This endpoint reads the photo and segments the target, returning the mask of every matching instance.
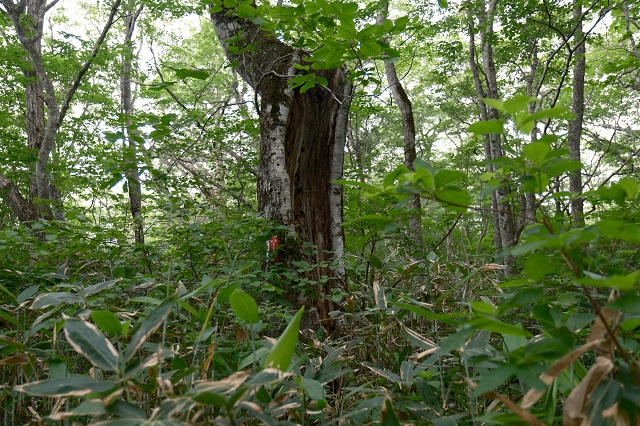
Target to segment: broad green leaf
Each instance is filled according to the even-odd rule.
[[[178,298],[178,294],[177,291],[174,295],[170,296],[159,305],[153,309],[140,325],[128,346],[125,349],[123,355],[125,361],[129,361],[135,353],[162,324],[168,315]]]
[[[202,70],[195,70],[183,68],[176,68],[168,67],[175,72],[176,76],[177,77],[182,79],[187,78],[193,78],[201,80],[206,80],[211,75],[207,72]]]
[[[337,29],[336,35],[341,38],[347,41],[351,41],[357,39],[357,32],[354,21],[350,21],[344,20],[346,21],[341,22]]]
[[[464,180],[466,175],[464,172],[455,170],[439,170],[435,176],[435,187],[439,189],[443,188],[449,184],[457,181]]]
[[[500,119],[490,120],[477,122],[472,124],[468,127],[467,131],[477,135],[494,134],[504,134],[504,120]]]
[[[391,301],[390,304],[397,307],[417,314],[427,319],[432,320],[438,321],[446,324],[453,325],[459,325],[457,319],[461,319],[469,316],[469,313],[465,312],[453,313],[435,313],[423,308],[413,305],[401,302],[397,302]]]
[[[95,366],[109,372],[117,371],[119,355],[115,348],[96,326],[81,319],[68,317],[63,315],[65,318],[65,323],[64,330],[67,340],[76,351],[85,357]]]
[[[620,187],[626,192],[627,196],[627,200],[636,200],[640,192],[640,184],[631,178],[627,177],[623,177],[616,185]]]
[[[508,112],[507,111],[504,105],[504,102],[496,99],[488,98],[483,98],[482,101],[487,105],[499,111],[506,112]]]
[[[593,287],[613,288],[621,290],[630,291],[635,289],[640,279],[640,270],[626,275],[615,275],[608,277],[595,278],[591,277],[586,277],[575,279],[578,283]]]
[[[300,378],[300,383],[305,392],[309,397],[311,399],[316,401],[321,400],[325,398],[325,390],[321,382],[316,380],[303,377]]]
[[[527,95],[517,95],[507,100],[503,103],[504,111],[511,114],[514,114],[525,110],[530,103],[537,101],[537,97],[531,97]]]
[[[523,157],[531,161],[535,166],[540,167],[543,165],[545,159],[551,148],[548,144],[541,142],[534,142],[526,145],[523,149]]]
[[[31,309],[41,309],[50,306],[58,307],[61,303],[73,304],[80,303],[84,302],[84,298],[76,293],[62,292],[53,292],[51,293],[44,293],[36,298],[31,306]]]
[[[14,305],[18,305],[17,299],[16,298],[12,292],[7,289],[4,285],[0,284],[0,293],[4,293],[7,299],[3,299]]]
[[[372,39],[366,38],[360,42],[360,59],[365,59],[377,57],[382,53],[382,48],[380,44],[376,41]]]
[[[383,406],[381,411],[381,415],[380,426],[400,426],[400,422],[398,417],[394,410],[392,402],[389,398],[385,398]]]
[[[496,312],[496,308],[493,306],[485,302],[481,301],[472,301],[471,303],[471,307],[474,313],[481,313],[485,314],[494,315]]]
[[[232,309],[237,316],[247,323],[252,324],[259,322],[259,313],[257,304],[253,298],[248,294],[240,289],[236,289],[229,297],[229,301]]]
[[[81,292],[85,297],[87,297],[97,293],[103,290],[111,287],[115,284],[121,280],[119,279],[114,279],[97,284],[88,286],[88,287],[82,289]]]
[[[210,405],[216,407],[226,407],[227,401],[224,395],[220,394],[216,392],[208,391],[203,391],[205,392],[200,392],[192,398],[198,403],[203,404]]]
[[[300,324],[304,309],[304,305],[297,312],[282,334],[278,339],[273,347],[270,351],[265,361],[265,366],[276,368],[282,371],[287,371],[295,350],[298,339],[298,333]]]
[[[91,317],[95,324],[103,331],[109,333],[113,336],[119,336],[122,330],[122,326],[119,319],[116,315],[109,311],[103,310],[97,311],[91,311]]]
[[[550,264],[546,255],[542,253],[535,253],[526,260],[524,267],[525,275],[535,282],[543,280],[546,275],[555,271],[557,266]]]
[[[498,320],[486,317],[476,317],[466,322],[468,324],[474,327],[501,334],[506,335],[529,337],[530,333],[523,329],[521,325],[515,325],[502,322]]]
[[[513,375],[515,374],[515,368],[508,365],[503,365],[491,370],[488,374],[483,374],[478,383],[477,387],[473,392],[473,394],[478,396],[495,389],[502,384]]]
[[[237,16],[241,18],[246,18],[251,19],[255,17],[257,13],[256,9],[252,6],[251,1],[244,1],[238,5],[237,10]]]
[[[22,385],[18,385],[13,389],[32,395],[52,397],[75,396],[83,396],[93,393],[102,393],[113,389],[116,385],[115,383],[106,381],[101,382],[97,382],[87,376],[71,376],[69,377],[59,378],[33,382]]]
[[[439,203],[446,209],[452,211],[465,212],[470,203],[470,199],[469,195],[465,192],[457,188],[449,187],[451,188],[440,190],[435,190],[434,195]]]
[[[370,254],[368,259],[370,264],[379,270],[383,268],[383,264],[381,260],[376,256],[374,254]]]

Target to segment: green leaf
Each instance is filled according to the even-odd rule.
[[[317,400],[315,401],[321,400],[325,398],[325,390],[321,382],[316,380],[303,377],[300,378],[300,383],[305,392],[311,400]]]
[[[227,402],[224,396],[218,393],[210,391],[203,391],[205,392],[200,392],[192,398],[198,403],[203,404],[210,405],[216,407],[226,407]]]
[[[385,398],[382,408],[381,413],[381,417],[380,426],[399,426],[401,424],[393,407],[392,401],[388,398]]]
[[[470,203],[470,199],[469,195],[465,192],[457,188],[449,187],[448,189],[440,190],[435,190],[434,195],[439,203],[446,209],[452,211],[465,212]]]
[[[544,164],[544,160],[551,149],[549,145],[545,143],[541,142],[534,142],[526,145],[523,149],[523,157],[530,160],[535,166],[540,167]]]
[[[423,308],[413,305],[401,302],[395,302],[391,301],[390,304],[397,307],[417,314],[427,319],[432,320],[438,321],[450,325],[459,325],[458,319],[461,319],[469,316],[469,313],[465,312],[453,313],[450,314],[446,313],[435,313]]]
[[[189,78],[193,78],[202,80],[206,80],[211,75],[207,72],[202,70],[195,70],[184,68],[178,68],[168,67],[173,70],[178,78],[182,79]]]
[[[529,104],[538,100],[536,97],[531,97],[527,95],[515,95],[513,98],[509,99],[503,103],[504,111],[508,113],[513,114],[520,112],[526,109]]]
[[[529,257],[525,263],[524,268],[525,273],[529,278],[535,282],[540,281],[548,274],[553,272],[557,269],[554,265],[550,264],[546,255],[542,253],[536,253]]]
[[[110,280],[97,284],[88,286],[80,291],[86,297],[88,297],[99,292],[103,290],[111,287],[115,284],[121,280],[119,279],[113,279],[115,280]]]
[[[587,286],[596,287],[615,288],[621,290],[630,291],[635,289],[640,279],[640,270],[626,275],[615,275],[608,277],[600,277],[596,278],[592,277],[585,277],[576,279],[576,281]]]
[[[129,361],[135,353],[162,324],[168,315],[178,298],[178,291],[175,294],[165,299],[162,303],[152,310],[139,327],[128,346],[125,349],[123,355],[125,361]]]
[[[477,135],[494,134],[504,134],[504,120],[500,119],[492,120],[483,121],[471,124],[468,128],[467,131]]]
[[[236,315],[244,321],[250,324],[254,324],[260,322],[258,307],[254,299],[249,294],[237,288],[229,297],[229,301],[232,309]]]
[[[105,381],[101,382],[97,382],[87,376],[71,376],[69,377],[59,378],[33,382],[22,385],[18,385],[13,389],[32,395],[52,397],[75,396],[83,396],[93,393],[102,393],[113,389],[117,384]]]
[[[483,374],[479,382],[477,387],[472,394],[479,396],[485,393],[495,389],[501,385],[515,373],[514,367],[508,365],[504,365],[493,369],[487,374]]]
[[[448,7],[448,1],[446,0],[438,0],[438,4],[440,8],[444,8],[443,9]]]
[[[435,187],[439,189],[443,188],[447,185],[454,182],[464,180],[466,175],[464,172],[455,170],[439,170],[435,176]]]
[[[68,317],[64,314],[65,324],[64,329],[67,340],[76,351],[85,357],[95,366],[109,372],[117,371],[119,355],[115,348],[111,343],[100,331],[96,326],[81,319]]]
[[[502,322],[501,321],[486,317],[476,317],[466,322],[471,326],[500,334],[518,336],[529,337],[530,333],[523,329],[521,325],[515,325]]]
[[[97,311],[91,311],[91,317],[94,322],[101,330],[110,334],[113,336],[119,336],[122,330],[122,326],[117,316],[110,311],[102,310]]]
[[[58,307],[61,303],[73,304],[80,303],[84,302],[84,298],[78,294],[66,292],[54,292],[50,293],[46,293],[42,294],[36,298],[31,306],[31,309],[41,309],[50,306]]]
[[[252,6],[251,1],[245,1],[241,3],[240,3],[237,8],[237,16],[241,18],[246,18],[251,19],[255,17],[257,13],[257,10]]]
[[[360,42],[360,59],[365,59],[377,57],[382,53],[382,48],[380,44],[376,41],[370,38],[366,38]]]
[[[288,370],[291,360],[293,356],[298,338],[298,333],[300,324],[304,309],[304,305],[297,312],[283,333],[278,339],[266,358],[265,363],[267,367],[271,367],[279,369],[284,372]]]
[[[383,268],[383,264],[381,260],[376,256],[374,254],[370,254],[368,259],[370,264],[379,270]]]
[[[336,35],[344,40],[349,41],[355,40],[357,37],[357,32],[354,21],[345,20],[341,22],[337,29]]]
[[[506,112],[508,112],[507,111],[504,105],[504,102],[496,99],[488,98],[483,98],[482,101],[487,105],[499,111]]]

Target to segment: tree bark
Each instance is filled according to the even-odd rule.
[[[415,144],[416,136],[415,125],[412,104],[405,90],[398,77],[394,62],[386,61],[384,65],[386,78],[394,100],[397,105],[402,117],[403,129],[404,165],[411,170],[415,170],[413,164],[417,157]],[[420,194],[413,194],[410,204],[411,214],[410,220],[411,238],[418,248],[422,245],[421,207],[421,201]],[[377,23],[382,25],[388,16],[388,0],[385,0],[382,5],[381,12],[378,17]]]
[[[491,39],[493,32],[494,13],[497,0],[489,0],[486,5],[484,0],[480,2],[480,8],[478,12],[481,41],[483,75],[485,80],[484,85],[480,77],[479,65],[476,60],[473,18],[471,8],[468,16],[470,28],[470,63],[473,72],[477,95],[480,99],[484,97],[499,99],[499,92]],[[492,207],[494,218],[494,243],[497,250],[507,250],[518,243],[511,204],[509,200],[509,188],[505,184],[492,193]],[[501,135],[490,134],[485,136],[484,148],[486,160],[493,161],[503,157]],[[482,120],[494,120],[499,118],[498,110],[488,107],[480,100],[480,116]],[[504,259],[505,269],[505,276],[512,276],[514,260],[512,255],[506,254]],[[495,168],[490,165],[489,172],[495,171]]]
[[[125,51],[123,55],[123,65],[121,81],[121,88],[122,112],[126,118],[123,133],[125,137],[125,172],[134,231],[134,239],[137,244],[144,245],[144,225],[142,213],[142,188],[139,174],[138,163],[137,144],[135,140],[136,132],[131,118],[133,113],[132,86],[131,76],[132,68],[133,50],[132,39],[137,19],[142,11],[143,6],[139,6],[135,11],[132,4],[127,7],[127,13],[125,19]]]
[[[342,224],[342,187],[330,183],[342,176],[343,160],[351,85],[346,79],[346,70],[342,68],[318,71],[328,82],[327,87],[315,87],[303,93],[289,88],[288,79],[299,71],[293,66],[300,63],[303,52],[286,45],[251,22],[236,17],[226,10],[211,14],[212,23],[229,59],[236,64],[235,71],[260,95],[260,161],[258,173],[258,208],[266,219],[284,225],[289,230],[279,235],[282,248],[278,256],[283,263],[290,259],[306,259],[315,267],[304,276],[315,283],[314,305],[324,326],[332,332],[336,325],[328,313],[340,309],[330,297],[334,290],[343,288],[344,272],[342,261],[344,246]],[[229,49],[231,38],[237,39],[235,44],[242,53],[234,54]],[[314,246],[311,253],[302,254],[304,242]],[[307,303],[305,294],[293,304]]]
[[[583,126],[584,108],[584,94],[586,59],[586,41],[584,38],[582,28],[582,7],[580,1],[574,0],[573,9],[573,16],[576,26],[574,37],[576,41],[575,52],[575,61],[573,75],[572,110],[575,117],[569,124],[567,139],[570,156],[573,159],[580,161],[581,157],[581,139]],[[584,201],[582,197],[582,181],[581,168],[571,173],[569,177],[569,186],[572,194],[571,207],[571,212],[574,223],[580,226],[584,224]]]
[[[21,221],[31,221],[38,218],[64,220],[60,193],[50,180],[49,162],[54,146],[57,133],[69,107],[72,98],[103,42],[113,22],[121,0],[115,0],[108,20],[90,56],[80,69],[61,104],[59,104],[54,85],[45,68],[41,50],[45,13],[58,2],[55,0],[47,5],[45,0],[29,0],[16,2],[12,0],[0,0],[0,4],[5,7],[6,13],[14,27],[18,40],[27,54],[33,69],[26,72],[29,79],[27,93],[26,118],[27,122],[28,146],[38,150],[30,187],[30,195],[26,202],[31,204],[37,196],[37,214],[32,217],[25,216],[25,210],[20,208],[21,203],[14,202],[17,198],[12,200],[4,198],[10,207],[22,209],[14,212]],[[5,188],[11,188],[10,192],[0,191],[4,194],[15,195],[18,190],[13,182],[9,185],[5,183]],[[42,102],[46,107],[46,119],[42,108]],[[30,19],[22,19],[25,13]],[[34,212],[29,207],[28,212]],[[24,200],[23,196],[18,194]]]

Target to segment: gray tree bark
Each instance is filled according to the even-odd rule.
[[[390,90],[401,114],[403,127],[404,165],[411,170],[415,170],[413,164],[417,157],[415,144],[416,136],[414,116],[411,102],[403,86],[398,77],[395,64],[389,61],[384,63],[385,73]],[[421,206],[421,199],[420,194],[413,194],[410,204],[411,214],[410,220],[411,238],[419,248],[422,243]],[[380,13],[377,20],[378,24],[382,24],[386,20],[388,13],[388,0],[385,0],[382,4]]]
[[[576,27],[574,34],[574,39],[576,40],[575,53],[575,61],[573,73],[572,113],[576,116],[569,124],[567,139],[570,156],[573,159],[580,161],[581,157],[581,141],[583,125],[584,109],[585,72],[586,64],[586,41],[584,38],[582,28],[582,7],[580,1],[575,0],[573,6],[573,17]],[[582,193],[582,181],[581,168],[571,173],[569,177],[569,186],[572,194],[571,207],[571,213],[575,224],[580,225],[584,225],[584,199],[581,197]]]
[[[121,109],[126,119],[123,131],[125,138],[125,169],[130,207],[133,222],[135,242],[144,246],[144,223],[142,213],[142,187],[139,175],[137,145],[135,138],[136,134],[131,117],[134,111],[132,96],[132,85],[131,76],[132,70],[133,48],[132,40],[137,20],[144,6],[139,6],[134,10],[133,3],[127,6],[125,21],[125,51],[123,55],[121,85]]]
[[[321,71],[317,73],[328,80],[328,87],[315,87],[303,93],[289,88],[288,79],[300,71],[292,67],[302,62],[302,52],[284,44],[249,21],[235,17],[227,10],[211,14],[212,23],[229,60],[237,64],[235,71],[260,95],[260,161],[258,173],[258,208],[266,219],[285,225],[289,231],[279,235],[282,248],[278,256],[282,262],[302,258],[317,266],[307,273],[305,277],[316,283],[314,305],[324,326],[331,331],[336,325],[328,313],[340,309],[330,297],[334,289],[343,287],[344,275],[343,258],[342,201],[342,187],[330,183],[342,176],[343,160],[351,85],[346,78],[346,70],[342,68]],[[235,54],[229,51],[230,39],[238,39],[236,44],[243,53]],[[303,243],[310,243],[316,248],[309,254],[302,254]],[[296,298],[294,305],[308,302]],[[334,262],[333,266],[320,266]],[[249,44],[253,47],[243,51]]]
[[[59,103],[53,83],[44,65],[41,48],[45,15],[59,0],[54,0],[48,4],[43,0],[24,0],[17,2],[13,0],[0,0],[0,4],[13,24],[18,40],[27,54],[33,68],[27,71],[27,75],[31,80],[27,89],[26,121],[28,146],[37,150],[37,160],[34,167],[29,198],[15,193],[19,190],[14,183],[5,181],[0,192],[19,220],[26,222],[39,218],[64,220],[59,192],[50,181],[49,161],[54,147],[56,135],[65,116],[75,93],[102,44],[113,22],[121,0],[116,0],[111,9],[110,15],[89,57],[80,69],[70,88]],[[37,210],[32,209],[31,205],[37,196]],[[42,108],[42,102],[46,107],[46,117]],[[30,19],[22,19],[25,13]]]
[[[472,9],[469,10],[470,40],[470,64],[474,77],[476,92],[479,98],[486,97],[499,100],[499,92],[491,39],[493,32],[494,13],[497,0],[489,0],[487,4],[482,0],[478,11],[479,21],[479,30],[481,39],[483,82],[480,76],[480,66],[477,62]],[[509,199],[509,188],[505,184],[492,193],[491,205],[492,205],[494,229],[494,243],[497,250],[506,250],[517,244],[517,238],[512,209]],[[485,136],[484,147],[486,159],[490,161],[504,157],[500,135],[491,134]],[[499,118],[498,111],[486,105],[480,101],[480,120],[493,120]],[[514,260],[512,256],[507,254],[504,259],[505,269],[505,276],[510,276],[513,272],[513,266]],[[489,172],[496,171],[493,166],[489,165]]]

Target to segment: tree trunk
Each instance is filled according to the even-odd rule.
[[[25,223],[39,218],[64,220],[60,193],[50,180],[49,162],[54,146],[57,133],[69,107],[71,100],[103,43],[107,33],[114,21],[115,16],[121,0],[115,0],[109,18],[98,39],[90,56],[80,69],[76,77],[61,103],[59,105],[54,85],[47,72],[42,58],[41,45],[45,15],[57,0],[47,5],[45,0],[27,0],[16,3],[12,0],[0,0],[16,32],[17,38],[28,56],[32,69],[25,72],[29,80],[26,94],[27,146],[36,150],[37,159],[33,168],[28,199],[20,194],[15,184],[2,177],[0,193],[19,219]],[[37,209],[30,207],[37,196]],[[46,107],[46,116],[44,115],[43,102]],[[30,19],[24,19],[25,13]]]
[[[317,73],[328,80],[327,88],[315,87],[303,93],[288,88],[289,77],[298,72],[292,65],[301,63],[302,52],[284,44],[249,21],[230,15],[228,10],[210,14],[218,37],[231,61],[237,64],[235,71],[260,95],[260,161],[258,175],[258,208],[266,219],[285,225],[288,231],[279,234],[281,250],[278,256],[282,262],[292,259],[306,259],[315,267],[304,276],[315,283],[314,305],[324,326],[331,331],[336,327],[329,313],[339,308],[330,297],[334,289],[343,288],[344,272],[342,261],[344,246],[342,224],[342,187],[331,183],[342,176],[343,160],[351,85],[346,79],[346,71],[342,68],[321,71]],[[243,32],[237,45],[241,50],[251,43],[251,48],[238,55],[229,51],[229,40]],[[310,254],[302,254],[304,242],[314,246]],[[306,295],[302,295],[295,304],[306,303]]]
[[[482,84],[479,68],[475,55],[475,42],[472,11],[469,11],[470,35],[470,63],[474,76],[477,94],[479,98],[486,97],[498,100],[499,95],[495,65],[491,40],[493,32],[493,22],[496,4],[497,0],[489,0],[487,5],[483,0],[478,14],[482,49],[482,65],[486,88]],[[503,185],[492,194],[492,207],[494,218],[494,242],[497,250],[506,250],[517,244],[516,229],[514,224],[512,208],[509,199],[509,186]],[[490,161],[503,157],[502,144],[500,135],[491,134],[486,136],[484,145],[486,159]],[[480,115],[482,120],[494,120],[499,118],[498,110],[488,107],[480,101]],[[505,269],[505,277],[513,274],[513,256],[507,254],[504,259]],[[496,171],[490,165],[489,171]]]
[[[143,6],[139,6],[135,11],[132,4],[128,6],[125,21],[125,52],[123,56],[123,67],[121,81],[121,90],[122,112],[126,118],[123,133],[125,136],[125,173],[127,181],[127,185],[134,230],[134,238],[136,243],[144,246],[144,226],[142,212],[142,198],[141,183],[139,175],[138,163],[137,144],[135,140],[136,132],[131,117],[133,113],[132,88],[131,75],[133,52],[132,38],[137,20],[142,10]]]
[[[402,117],[403,129],[404,165],[409,169],[414,170],[413,164],[417,156],[415,142],[416,137],[415,126],[413,111],[411,102],[398,77],[395,66],[393,62],[388,61],[384,63],[386,78],[394,100],[397,105]],[[421,201],[420,194],[413,194],[410,204],[411,214],[410,220],[411,238],[418,248],[422,245],[421,209]],[[381,11],[378,17],[377,23],[381,25],[385,21],[388,14],[388,0],[384,0]]]
[[[586,41],[583,36],[582,25],[582,9],[581,2],[575,0],[573,7],[573,18],[576,24],[576,29],[574,36],[576,41],[575,54],[575,62],[573,76],[572,111],[575,117],[570,123],[567,136],[570,158],[580,161],[581,155],[581,140],[583,124],[584,110],[584,95],[586,58]],[[580,225],[584,225],[584,201],[582,197],[582,183],[581,168],[571,173],[569,177],[569,186],[572,194],[571,207],[571,213],[575,224]]]

